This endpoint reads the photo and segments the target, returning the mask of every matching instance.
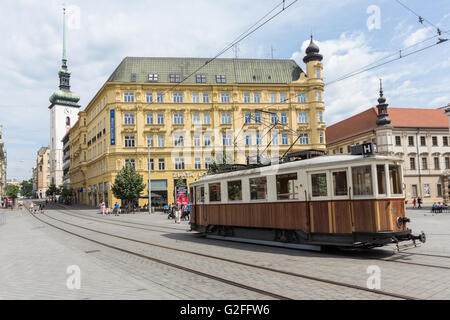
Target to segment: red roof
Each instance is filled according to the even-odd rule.
[[[388,108],[387,111],[393,127],[403,127],[407,128],[411,127],[418,128],[449,128],[449,121],[444,109],[428,109],[406,108]],[[376,128],[377,112],[377,108],[373,107],[369,109],[349,118],[327,127],[326,131],[327,143],[331,143],[360,134],[370,131]]]

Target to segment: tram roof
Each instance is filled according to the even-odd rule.
[[[280,164],[277,169],[275,169],[276,165],[265,166],[217,174],[207,175],[196,181],[193,184],[224,179],[228,179],[231,177],[237,177],[247,175],[260,174],[264,175],[264,173],[268,174],[273,173],[274,170],[279,170],[320,167],[331,166],[341,163],[354,163],[372,161],[381,161],[386,160],[403,162],[403,160],[397,157],[374,155],[376,156],[365,157],[361,155],[326,155],[304,160],[294,161]]]

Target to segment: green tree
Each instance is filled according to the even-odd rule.
[[[146,186],[143,182],[143,177],[137,173],[135,169],[131,164],[127,163],[121,170],[116,177],[114,183],[112,187],[112,191],[115,197],[119,199],[128,201],[128,211],[132,210],[131,209],[131,204],[134,199],[138,198]]]
[[[47,189],[46,194],[48,196],[59,195],[60,193],[60,191],[58,187],[57,188],[55,184],[51,184],[53,185],[50,185],[49,189]]]
[[[229,161],[228,162],[227,155],[225,149],[224,149],[222,153],[222,159],[219,159],[222,161],[219,161],[215,159],[213,161],[210,165],[208,170],[208,174],[215,174],[219,172],[222,166],[227,165]]]
[[[8,184],[6,187],[6,194],[8,198],[16,199],[20,190],[19,186]]]
[[[28,179],[30,180],[24,180],[21,182],[20,191],[21,195],[27,197],[32,197],[33,191],[33,179]]]
[[[73,189],[66,184],[62,184],[64,185],[61,185],[59,189],[60,189],[60,193],[64,198],[69,197],[73,195]]]

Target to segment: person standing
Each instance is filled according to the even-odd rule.
[[[417,202],[415,197],[413,200],[413,208],[416,208],[416,204]]]
[[[181,217],[181,205],[177,202],[175,205],[174,210],[175,208],[175,223],[181,223],[180,219]]]
[[[102,215],[105,215],[106,213],[106,207],[104,202],[102,202],[101,205]]]
[[[422,208],[421,203],[422,205],[422,201],[421,197],[418,197],[418,201],[417,199],[418,204],[418,208]]]
[[[115,216],[118,216],[119,214],[119,208],[120,210],[118,203],[116,202],[114,206]]]

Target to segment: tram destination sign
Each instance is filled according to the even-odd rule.
[[[356,145],[351,147],[351,154],[354,155],[372,155],[376,153],[376,145],[373,143],[364,143],[366,144]]]

